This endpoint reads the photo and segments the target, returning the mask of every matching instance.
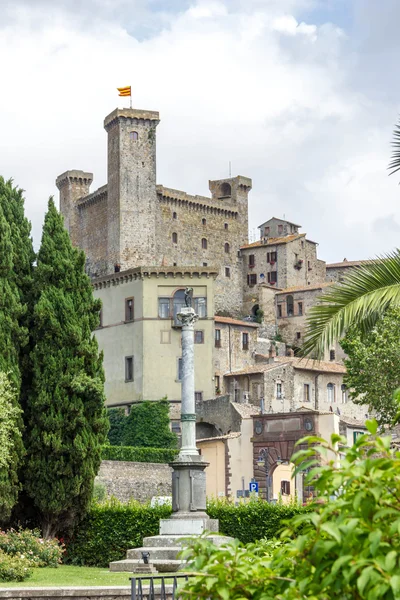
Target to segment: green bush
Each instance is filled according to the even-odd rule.
[[[141,546],[143,537],[159,534],[159,522],[161,518],[168,518],[171,513],[171,506],[165,505],[152,507],[148,504],[143,505],[135,501],[123,504],[113,498],[104,504],[92,506],[88,514],[81,523],[68,543],[64,563],[90,566],[107,567],[109,562],[126,558],[127,549]]]
[[[12,557],[19,557],[24,556],[32,567],[57,567],[61,562],[64,549],[59,543],[57,539],[42,539],[39,529],[29,530],[30,529],[18,530],[11,529],[7,531],[0,531],[0,550]]]
[[[107,414],[109,419],[110,427],[108,433],[108,440],[110,444],[114,446],[118,446],[122,445],[123,441],[123,434],[125,425],[127,418],[125,413],[125,409],[121,408],[116,408],[112,409],[107,409]]]
[[[176,448],[178,445],[178,439],[176,434],[172,432],[170,428],[169,409],[169,402],[165,399],[158,401],[146,401],[134,404],[131,407],[130,413],[126,421],[123,434],[123,445],[128,446],[160,448]]]
[[[305,512],[310,509],[295,502],[288,504],[270,504],[260,499],[251,500],[247,503],[241,503],[236,505],[228,499],[208,500],[207,512],[211,519],[219,519],[219,531],[224,534],[238,539],[243,543],[250,543],[265,538],[270,539],[276,537],[280,532],[284,526],[286,520],[290,520],[294,516]]]
[[[32,573],[31,564],[29,560],[24,557],[24,555],[14,556],[9,555],[0,549],[0,581],[15,581],[19,582],[28,578]]]
[[[102,450],[102,460],[108,460],[153,463],[167,463],[173,461],[176,457],[178,453],[178,449],[164,448],[154,448],[126,446],[104,446]]]

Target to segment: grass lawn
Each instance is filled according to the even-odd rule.
[[[86,586],[126,586],[130,585],[130,581],[131,573],[118,573],[110,572],[105,568],[68,566],[62,565],[57,568],[52,568],[48,567],[42,568],[35,568],[31,577],[22,582],[4,582],[0,581],[0,587],[53,587]]]

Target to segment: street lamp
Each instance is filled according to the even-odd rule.
[[[282,461],[276,449],[277,448],[273,448],[268,447],[266,448],[262,448],[259,453],[257,461],[257,465],[265,470],[266,484],[266,501],[270,503],[269,494],[270,483],[269,481],[270,477],[269,472],[269,467],[268,460],[271,455],[271,450],[275,450],[277,456],[276,463],[281,465]]]

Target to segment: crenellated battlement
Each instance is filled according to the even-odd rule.
[[[218,215],[223,215],[229,218],[238,218],[238,212],[222,206],[220,202],[216,205],[211,198],[197,195],[190,195],[183,191],[167,188],[161,185],[157,185],[156,188],[158,198],[160,202],[174,205],[192,210]]]
[[[66,185],[74,184],[80,186],[85,186],[89,187],[93,181],[93,173],[81,171],[82,170],[69,170],[58,176],[56,180],[56,185],[59,190]]]
[[[156,111],[152,111],[136,109],[130,109],[116,109],[105,118],[104,123],[104,128],[108,131],[121,120],[127,120],[131,122],[130,124],[135,125],[140,123],[145,124],[153,124],[157,125],[159,122],[159,113]]]
[[[96,190],[90,194],[79,199],[77,205],[78,209],[81,210],[99,202],[107,199],[108,188],[107,184]]]

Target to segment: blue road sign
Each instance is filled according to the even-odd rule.
[[[257,492],[258,494],[259,488],[259,483],[257,482],[253,481],[249,483],[249,491],[252,492]]]

